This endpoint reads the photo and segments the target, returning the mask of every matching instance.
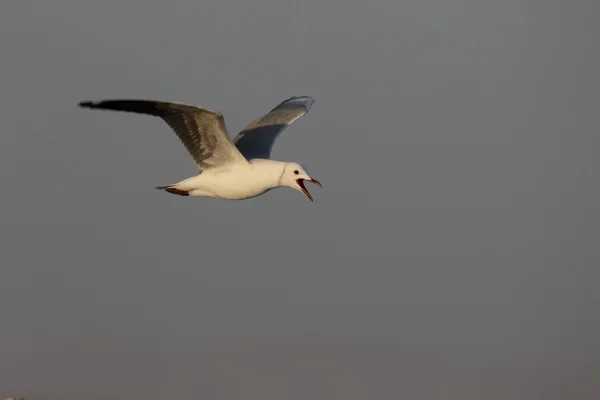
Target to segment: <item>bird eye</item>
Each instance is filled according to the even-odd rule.
[[[294,174],[297,174],[295,175],[299,174],[299,171],[298,170],[294,170]]]

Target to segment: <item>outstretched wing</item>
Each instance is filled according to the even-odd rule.
[[[79,105],[86,108],[131,112],[150,115],[159,117],[165,121],[177,135],[188,151],[198,166],[200,171],[228,163],[246,162],[245,158],[236,148],[229,137],[222,114],[215,111],[182,103],[145,100],[105,100],[101,101],[83,101]]]
[[[234,138],[233,142],[246,159],[250,160],[256,158],[260,158],[269,159],[274,141],[282,131],[309,111],[314,101],[313,97],[305,96],[292,97],[282,102],[268,113],[250,124]]]

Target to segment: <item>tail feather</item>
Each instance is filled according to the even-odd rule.
[[[189,192],[184,190],[181,190],[176,188],[171,185],[168,185],[164,186],[156,186],[155,188],[159,190],[163,190],[169,193],[174,194],[181,196],[189,196]]]

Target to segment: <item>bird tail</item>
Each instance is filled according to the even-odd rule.
[[[172,187],[175,185],[167,185],[165,186],[156,186],[155,188],[159,190],[163,190],[169,193],[174,194],[181,196],[189,196],[189,192],[184,190],[176,189],[178,188]]]

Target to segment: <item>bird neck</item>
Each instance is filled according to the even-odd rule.
[[[251,161],[252,166],[271,183],[273,187],[277,187],[286,186],[282,179],[285,169],[286,163],[281,161],[262,159],[255,159]]]

